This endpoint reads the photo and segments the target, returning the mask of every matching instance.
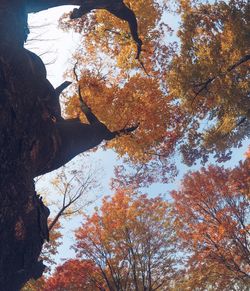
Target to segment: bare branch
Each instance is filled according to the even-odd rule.
[[[82,208],[88,206],[96,200],[94,199],[80,199],[87,196],[87,194],[94,185],[96,185],[97,179],[97,173],[96,169],[93,169],[89,171],[87,177],[83,177],[83,171],[81,170],[74,172],[72,178],[67,175],[73,173],[68,173],[63,170],[61,174],[58,175],[60,187],[57,183],[53,185],[57,188],[58,194],[62,194],[63,198],[62,199],[62,203],[57,213],[50,223],[48,228],[50,232],[60,218],[66,215],[71,215],[79,213]]]

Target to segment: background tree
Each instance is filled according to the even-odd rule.
[[[191,278],[190,282],[195,282],[195,287],[207,286],[211,284],[218,289],[241,285],[248,289],[250,285],[250,256],[249,231],[250,227],[249,214],[250,205],[249,196],[250,186],[249,181],[250,160],[248,158],[233,169],[226,169],[216,166],[210,166],[206,169],[204,168],[197,172],[190,173],[183,178],[181,190],[170,193],[174,199],[174,206],[176,213],[176,225],[184,247],[191,253],[188,265],[187,278]]]
[[[76,20],[70,20],[66,14],[61,20],[61,27],[66,30],[72,29],[80,34],[81,43],[72,61],[77,67],[79,78],[78,84],[86,102],[107,126],[113,130],[129,124],[139,123],[139,128],[134,133],[109,142],[107,147],[112,147],[120,156],[124,157],[124,163],[117,168],[117,178],[114,185],[123,180],[128,185],[139,182],[145,185],[158,181],[166,182],[170,176],[176,174],[175,162],[171,159],[176,152],[182,152],[183,162],[190,166],[200,159],[204,164],[211,153],[220,162],[228,160],[231,156],[231,148],[240,146],[242,141],[249,136],[249,82],[248,78],[249,44],[247,36],[249,32],[248,17],[248,1],[222,1],[206,4],[201,1],[177,1],[177,10],[169,2],[149,0],[145,1],[128,1],[128,5],[133,9],[138,17],[139,31],[143,44],[140,59],[135,59],[136,48],[127,24],[104,10],[96,10]],[[81,116],[78,95],[78,85],[73,92],[69,92],[66,113],[70,116]],[[166,12],[172,10],[181,18],[178,33],[178,42],[170,41],[172,30],[167,23]],[[70,68],[68,75],[74,79]],[[126,172],[128,164],[130,168]],[[88,56],[93,60],[90,62]]]
[[[84,260],[70,259],[60,266],[57,267],[52,277],[49,278],[46,282],[45,287],[39,289],[44,291],[61,290],[70,290],[74,291],[83,290],[94,290],[92,291],[100,290],[104,291],[105,289],[99,286],[95,278],[98,276],[98,272],[97,268],[93,263],[93,262],[88,260]]]
[[[29,281],[22,290],[41,290],[47,286],[46,278],[56,264],[55,257],[58,253],[58,246],[62,244],[63,236],[59,230],[64,223],[65,219],[70,219],[75,215],[80,214],[97,199],[93,192],[96,191],[99,185],[98,181],[98,169],[93,169],[93,165],[89,165],[83,164],[79,166],[71,165],[76,169],[72,170],[68,167],[63,167],[53,175],[49,180],[49,187],[45,188],[39,185],[44,185],[45,176],[41,176],[36,179],[37,188],[43,195],[44,200],[46,200],[46,204],[50,205],[52,212],[51,217],[48,221],[48,225],[50,240],[44,244],[40,257],[46,264],[45,275],[36,281],[32,280]]]
[[[53,192],[53,197],[50,198],[50,204],[53,205],[53,218],[51,218],[48,228],[49,228],[49,231],[53,229],[54,225],[63,218],[69,218],[75,215],[80,214],[89,206],[95,202],[99,197],[93,193],[98,189],[100,184],[98,180],[99,178],[100,169],[95,168],[91,165],[86,165],[88,164],[84,163],[78,167],[76,164],[73,170],[67,167],[62,167],[57,173],[55,177],[50,180],[51,184],[50,192]]]
[[[202,158],[204,163],[207,159],[209,153],[213,153],[214,157],[220,162],[231,157],[233,147],[239,147],[244,139],[250,135],[249,118],[250,109],[249,100],[249,62],[250,58],[249,27],[249,1],[242,0],[238,1],[232,0],[229,1],[212,1],[208,3],[201,1],[179,1],[178,13],[180,14],[181,20],[178,36],[180,40],[180,47],[171,61],[170,70],[166,76],[170,94],[180,100],[180,105],[186,113],[187,119],[186,141],[181,147],[185,163],[192,165],[197,158]]]
[[[120,190],[114,196],[104,198],[100,210],[96,209],[93,215],[85,217],[84,224],[76,231],[76,243],[74,247],[80,262],[84,263],[89,260],[96,268],[99,274],[89,274],[91,280],[101,286],[110,290],[155,290],[167,288],[170,286],[176,272],[176,260],[174,255],[175,249],[176,236],[171,224],[170,205],[160,197],[149,198],[145,195],[137,195],[126,190]],[[48,282],[52,282],[58,278],[59,273],[56,272]],[[67,270],[66,266],[62,265],[62,270]],[[73,262],[79,264],[79,260]]]

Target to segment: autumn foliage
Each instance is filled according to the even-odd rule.
[[[110,198],[105,198],[100,211],[96,211],[93,216],[89,217],[76,234],[76,241],[75,249],[79,257],[86,257],[94,262],[100,270],[106,286],[109,290],[141,290],[145,288],[156,291],[159,287],[168,286],[174,271],[174,266],[175,260],[173,254],[176,239],[174,231],[171,226],[171,218],[169,214],[169,205],[159,197],[150,199],[145,195],[136,195],[127,191],[121,190]]]
[[[132,191],[119,189],[113,196],[104,198],[100,209],[96,208],[93,214],[85,217],[82,225],[76,232],[76,241],[74,245],[74,249],[77,255],[77,259],[67,261],[56,269],[55,273],[47,280],[44,290],[81,290],[123,290],[205,290],[210,287],[214,290],[230,290],[234,288],[241,290],[248,290],[250,283],[250,251],[249,236],[250,222],[249,218],[250,172],[250,160],[247,158],[232,170],[212,165],[199,171],[189,173],[183,178],[180,189],[172,192],[173,203],[168,203],[161,197],[150,198],[146,195],[137,194]]]
[[[77,258],[64,262],[45,283],[43,290],[115,290],[119,291],[142,290],[245,290],[250,290],[250,159],[248,150],[244,161],[232,169],[217,165],[206,165],[211,155],[216,162],[225,162],[231,158],[233,148],[241,146],[250,131],[249,80],[249,4],[245,0],[216,1],[176,1],[172,7],[170,1],[132,0],[125,2],[136,14],[143,46],[140,58],[136,59],[136,47],[127,24],[104,10],[96,10],[72,21],[67,14],[60,19],[60,27],[67,31],[72,29],[79,34],[81,43],[71,60],[72,66],[66,71],[66,76],[74,81],[73,87],[64,96],[66,100],[64,113],[67,118],[77,117],[86,124],[79,99],[80,92],[88,106],[111,131],[138,125],[137,129],[129,134],[121,136],[103,145],[104,149],[112,147],[124,162],[117,166],[111,186],[116,194],[104,198],[100,207],[95,209],[91,215],[84,215],[81,227],[76,232],[74,248]],[[190,172],[182,179],[180,188],[171,192],[172,200],[168,202],[160,196],[154,198],[140,194],[140,186],[148,186],[155,182],[168,183],[170,178],[177,174],[177,161],[181,159],[188,167],[200,161],[204,167],[195,172]],[[173,11],[180,21],[175,38],[172,28],[167,20],[168,14]]]
[[[80,288],[87,288],[89,282],[93,282],[98,290],[144,290],[157,290],[160,288],[167,288],[173,279],[176,272],[176,259],[174,255],[176,238],[175,232],[171,225],[170,205],[160,197],[149,198],[145,195],[137,195],[128,191],[121,190],[113,196],[104,198],[103,203],[100,210],[96,210],[92,216],[86,217],[84,222],[80,228],[76,231],[76,243],[74,246],[78,259],[69,261],[56,270],[55,274],[47,282],[49,288],[44,290],[62,290],[57,288],[65,286],[65,290],[80,290]],[[76,286],[75,289],[70,289],[69,286]]]
[[[190,256],[188,264],[193,283],[198,286],[208,286],[208,284],[214,285],[218,289],[222,287],[226,290],[236,282],[245,286],[250,286],[250,219],[249,215],[250,207],[250,202],[249,198],[250,192],[250,159],[248,158],[233,169],[226,169],[222,167],[214,166],[210,166],[206,169],[204,168],[197,172],[191,173],[185,176],[179,191],[173,191],[171,194],[175,201],[174,206],[176,214],[176,220],[175,222],[178,232],[183,243],[183,248],[190,251]]]
[[[198,160],[206,163],[211,153],[219,163],[231,159],[231,147],[240,146],[249,131],[249,104],[248,100],[249,84],[248,76],[249,48],[248,33],[250,28],[247,24],[248,12],[246,1],[233,1],[204,4],[203,1],[176,1],[177,5],[172,7],[169,2],[149,0],[145,1],[124,1],[137,15],[140,36],[143,42],[142,52],[139,60],[135,59],[136,49],[127,24],[104,10],[96,10],[76,20],[69,20],[66,14],[61,20],[60,26],[66,30],[72,29],[79,33],[82,45],[78,48],[72,60],[77,72],[79,81],[74,90],[69,93],[66,111],[67,116],[79,116],[84,120],[80,108],[77,94],[79,85],[84,99],[102,121],[112,130],[139,123],[138,129],[132,134],[123,136],[108,143],[105,147],[112,147],[124,160],[123,165],[117,167],[117,175],[127,181],[125,186],[138,183],[146,185],[159,181],[167,182],[170,177],[176,174],[176,164],[173,158],[174,154],[180,152],[184,163],[191,166]],[[181,18],[177,33],[178,41],[173,37],[173,29],[167,20],[166,11],[173,11]],[[71,67],[66,74],[75,79]]]
[[[71,259],[67,261],[62,265],[57,267],[53,277],[49,278],[46,283],[46,287],[42,288],[42,290],[47,291],[51,291],[70,290],[74,291],[81,290],[100,290],[96,285],[92,278],[94,278],[97,269],[94,264],[90,261],[86,260],[82,261],[75,259]]]
[[[249,51],[249,12],[249,4],[245,1],[239,1],[231,0],[205,3],[201,1],[180,1],[179,11],[181,19],[181,23],[178,33],[180,40],[180,51],[176,53],[171,62],[171,68],[167,76],[167,80],[170,90],[170,94],[181,100],[181,106],[185,111],[189,119],[189,128],[186,132],[187,142],[181,146],[185,163],[192,165],[199,156],[205,162],[211,152],[219,162],[229,159],[232,153],[230,149],[239,145],[249,133],[249,80],[248,71],[250,58]]]
[[[93,215],[84,215],[82,225],[76,232],[76,239],[73,247],[78,259],[70,259],[56,269],[53,275],[46,281],[41,290],[167,290],[206,290],[210,288],[214,290],[248,290],[250,285],[250,251],[249,236],[250,222],[249,218],[250,172],[250,160],[247,155],[235,168],[230,169],[212,165],[195,172],[191,172],[184,177],[179,190],[171,192],[173,203],[166,202],[161,196],[150,198],[146,195],[138,194],[128,189],[119,189],[114,195],[103,198],[101,208],[95,208]]]
[[[61,19],[61,27],[65,29],[71,28],[80,33],[82,44],[77,51],[72,61],[75,65],[75,70],[78,75],[79,81],[74,91],[69,94],[65,113],[70,117],[80,116],[82,120],[86,122],[79,105],[78,90],[79,85],[84,99],[98,117],[107,125],[109,129],[114,130],[138,124],[139,126],[135,133],[123,136],[111,142],[106,146],[115,149],[120,156],[127,156],[136,171],[136,166],[140,167],[145,177],[144,182],[148,183],[148,179],[156,179],[156,175],[150,175],[150,171],[159,172],[159,179],[175,173],[175,169],[168,159],[174,149],[176,142],[181,134],[178,120],[182,119],[182,113],[166,93],[164,77],[169,51],[171,51],[171,45],[167,46],[164,42],[165,31],[169,32],[170,28],[162,22],[162,16],[166,6],[165,2],[159,5],[156,1],[132,1],[128,4],[137,16],[140,35],[143,41],[143,50],[139,60],[135,60],[136,46],[130,34],[128,25],[104,10],[97,10],[85,16],[78,20],[70,21],[66,18]],[[76,79],[70,67],[67,76]],[[163,157],[161,164],[158,160]],[[165,125],[171,124],[171,128]]]

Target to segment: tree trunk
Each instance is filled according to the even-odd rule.
[[[45,140],[52,129],[50,121],[46,122],[42,119],[43,108],[36,99],[40,91],[36,78],[28,64],[27,57],[23,48],[23,43],[27,32],[25,7],[23,0],[0,0],[0,239],[0,290],[19,290],[31,278],[39,278],[42,274],[44,267],[43,263],[38,261],[39,256],[44,240],[48,236],[47,229],[47,219],[49,212],[37,195],[35,191],[33,177],[34,159],[36,155],[36,146],[41,140],[41,135]]]

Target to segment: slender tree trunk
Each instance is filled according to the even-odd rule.
[[[39,143],[41,135],[49,132],[50,124],[46,124],[41,118],[42,107],[37,103],[36,97],[38,93],[38,88],[31,71],[27,65],[23,45],[26,33],[26,14],[23,0],[0,0],[0,291],[19,290],[31,278],[40,278],[44,269],[43,263],[38,261],[39,256],[44,240],[47,236],[47,219],[49,212],[36,194],[33,179],[33,162],[36,151],[34,144]]]

